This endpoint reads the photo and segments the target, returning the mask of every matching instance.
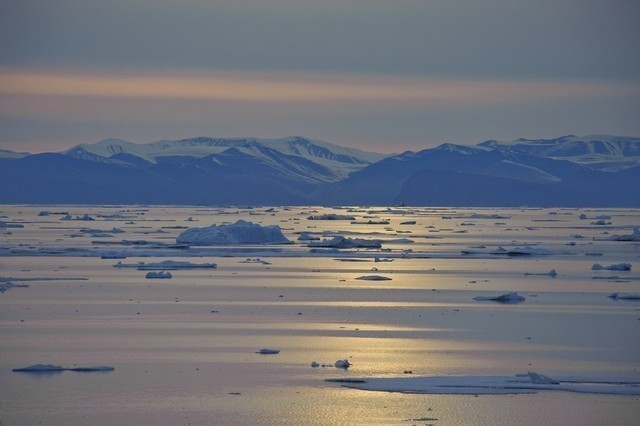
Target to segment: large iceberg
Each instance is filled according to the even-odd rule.
[[[190,228],[184,231],[178,236],[176,240],[178,244],[186,244],[198,246],[222,245],[263,244],[290,243],[290,242],[283,234],[279,226],[275,225],[263,226],[242,220],[239,220],[233,224],[225,225],[213,225],[203,228]]]

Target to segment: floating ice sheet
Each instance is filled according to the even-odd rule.
[[[626,395],[640,395],[640,378],[617,377],[579,376],[556,376],[552,378],[533,372],[512,376],[444,376],[377,378],[328,379],[327,381],[340,383],[344,387],[363,390],[408,393],[433,394],[464,394],[480,395],[519,394],[536,393],[542,391],[558,391],[597,394]]]

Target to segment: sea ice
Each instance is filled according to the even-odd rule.
[[[636,227],[635,229],[634,227],[632,234],[628,235],[613,235],[607,238],[607,240],[612,241],[640,241],[640,227]]]
[[[545,273],[524,273],[525,276],[545,276],[556,277],[557,275],[557,271],[556,273],[555,269],[551,269],[549,272]]]
[[[0,221],[0,228],[24,228],[24,225],[16,223],[11,223],[3,221]]]
[[[533,372],[512,376],[443,376],[380,378],[330,379],[325,381],[339,383],[344,387],[363,390],[424,394],[496,395],[513,394],[529,394],[541,391],[559,391],[596,394],[627,395],[640,395],[640,378],[603,377],[591,376],[557,376],[552,378]]]
[[[297,240],[302,241],[315,241],[320,240],[320,238],[311,234],[307,232],[301,232]]]
[[[307,245],[310,247],[346,248],[381,248],[382,244],[380,240],[371,240],[356,238],[352,238],[340,236],[337,236],[331,239],[324,239],[321,241],[312,241]]]
[[[108,366],[89,366],[87,367],[79,367],[67,368],[66,370],[70,371],[83,372],[101,372],[114,371],[115,369],[114,367]]]
[[[499,296],[491,297],[485,297],[479,296],[474,298],[474,300],[479,301],[495,301],[503,303],[519,303],[525,301],[526,299],[525,297],[520,295],[516,292],[509,292],[511,293],[506,293]]]
[[[348,360],[349,359],[345,359],[343,360],[337,360],[334,364],[334,365],[336,368],[347,369],[352,365]]]
[[[616,292],[609,295],[608,296],[609,298],[617,300],[640,300],[640,293],[620,293]]]
[[[95,366],[77,367],[72,367],[68,368],[60,366],[49,364],[36,364],[31,366],[20,368],[13,369],[12,371],[17,372],[30,372],[35,373],[58,372],[66,371],[85,372],[103,372],[112,371],[116,369],[110,366],[102,365]]]
[[[361,276],[356,278],[356,280],[360,280],[377,281],[383,281],[392,280],[391,278],[383,276],[377,275],[367,275],[365,276]]]
[[[355,220],[355,216],[345,215],[341,215],[335,214],[331,213],[333,214],[311,215],[306,219],[311,220]]]
[[[220,245],[264,244],[288,243],[290,242],[283,234],[280,227],[276,225],[263,226],[242,220],[239,220],[233,224],[223,225],[213,225],[203,228],[190,228],[182,232],[177,238],[177,243],[197,246]]]
[[[125,264],[120,261],[112,266],[119,268],[135,268],[139,270],[170,270],[193,269],[213,269],[217,268],[217,264],[213,263],[202,263],[198,264],[185,261],[180,261],[167,260],[159,262],[151,262],[147,263],[143,262],[139,262],[131,264]]]
[[[160,271],[156,272],[152,271],[153,272],[148,272],[145,277],[145,278],[150,279],[168,279],[172,278],[172,274],[170,272],[166,271]]]
[[[278,349],[274,349],[264,348],[255,353],[266,355],[279,354],[280,350]]]
[[[596,263],[592,265],[591,270],[603,270],[624,271],[629,271],[632,269],[632,265],[629,263],[625,263],[613,264],[605,266],[604,266],[600,264]]]
[[[37,364],[26,367],[18,368],[11,370],[17,372],[47,372],[64,371],[65,368],[51,364]]]

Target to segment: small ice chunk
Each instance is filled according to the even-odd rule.
[[[544,375],[529,371],[527,374],[531,380],[531,383],[536,384],[558,384],[560,383],[556,380]]]
[[[356,280],[360,280],[377,281],[383,281],[392,280],[391,278],[383,276],[377,275],[364,275],[366,276],[361,276],[356,278]]]
[[[556,273],[555,269],[551,269],[549,272],[545,273],[526,273],[523,275],[528,276],[547,276],[554,277],[554,279],[557,275],[557,271]]]
[[[620,293],[616,292],[609,295],[608,297],[615,300],[640,300],[640,293]]]
[[[11,370],[17,372],[56,372],[66,370],[62,367],[51,364],[37,364],[26,367],[18,368]]]
[[[154,272],[156,271],[151,271],[146,274],[145,278],[150,279],[170,279],[172,278],[172,274],[170,272],[166,271],[162,271]]]
[[[314,362],[311,362],[310,366],[314,368],[316,368],[320,366],[321,365],[317,362],[313,361]]]
[[[345,359],[343,360],[337,360],[334,364],[334,365],[336,368],[347,369],[352,365],[348,360],[349,359]]]
[[[629,271],[632,269],[632,265],[629,263],[625,263],[613,264],[606,266],[601,265],[601,264],[596,263],[592,265],[591,270],[604,270],[625,271]]]
[[[320,237],[316,236],[315,236],[307,232],[301,232],[298,238],[299,241],[315,241],[320,240]]]
[[[372,239],[372,240],[357,238],[346,238],[342,236],[337,236],[331,239],[324,239],[321,241],[311,241],[308,245],[308,247],[317,247],[340,248],[344,249],[357,248],[381,248],[382,244],[380,240]]]
[[[69,371],[82,372],[101,372],[114,371],[115,369],[114,367],[110,366],[103,365],[100,365],[96,366],[78,367],[68,368]]]
[[[499,296],[491,297],[485,297],[479,296],[474,298],[474,300],[479,301],[495,301],[503,303],[519,303],[525,301],[526,299],[525,297],[520,295],[516,292],[509,292],[511,293],[506,293]]]
[[[255,353],[266,355],[279,354],[280,350],[278,349],[262,348],[264,349],[261,349],[257,352]]]
[[[312,215],[307,218],[309,220],[355,220],[355,216],[345,215],[341,215],[330,213],[332,214]]]

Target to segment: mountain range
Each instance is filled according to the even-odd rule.
[[[578,137],[572,135],[553,139],[519,139],[507,142],[491,140],[475,145],[444,144],[434,148],[392,155],[373,153],[300,137],[273,139],[241,138],[196,138],[139,144],[117,139],[108,139],[92,144],[82,144],[60,153],[29,154],[0,150],[0,203],[85,204],[192,204],[225,205],[233,204],[288,205],[336,204],[349,205],[498,206],[640,207],[640,138],[601,135]]]

